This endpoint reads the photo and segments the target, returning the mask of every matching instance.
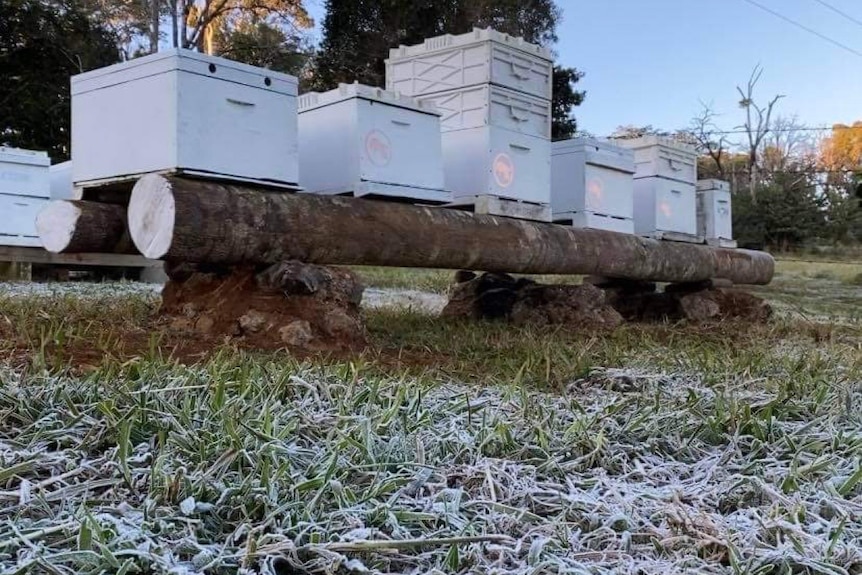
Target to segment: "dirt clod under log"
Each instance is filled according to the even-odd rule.
[[[451,291],[449,302],[443,312],[443,316],[479,319],[503,319],[518,325],[559,325],[591,329],[616,327],[625,322],[680,321],[705,322],[732,319],[760,323],[767,321],[772,313],[771,307],[763,300],[746,292],[708,282],[669,285],[661,292],[654,283],[637,281],[589,279],[581,285],[543,285],[526,278],[517,278],[504,274],[486,273],[478,276],[459,271]]]
[[[250,267],[196,269],[192,266],[169,266],[171,278],[164,288],[161,312],[173,329],[208,336],[238,337],[255,348],[274,349],[286,347],[310,350],[345,350],[362,348],[366,343],[366,332],[358,310],[362,295],[362,287],[357,277],[349,270],[311,265],[288,260],[262,269]]]

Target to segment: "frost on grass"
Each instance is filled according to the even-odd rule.
[[[486,388],[363,378],[350,366],[321,369],[245,360],[214,362],[204,368],[180,368],[133,362],[124,372],[95,374],[85,380],[59,379],[0,371],[0,564],[1,572],[302,573],[857,573],[862,571],[860,383],[828,361],[815,376],[804,378],[792,363],[776,364],[770,381],[731,377],[708,383],[695,377],[636,371],[598,370],[560,395],[531,392],[519,386]]]
[[[403,309],[437,315],[446,307],[447,299],[444,295],[421,291],[408,289],[376,288],[366,288],[363,294],[362,307],[369,309],[377,309],[386,308]]]
[[[89,298],[117,297],[142,295],[147,296],[160,293],[162,288],[161,284],[133,282],[109,282],[101,283],[79,282],[49,283],[21,282],[0,282],[0,297],[9,297],[30,298],[35,296],[42,297],[66,297]]]

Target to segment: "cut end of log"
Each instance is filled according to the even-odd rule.
[[[44,248],[48,251],[54,253],[62,253],[70,246],[78,221],[81,216],[81,210],[74,204],[67,201],[59,200],[50,202],[37,214],[36,223],[36,229]]]
[[[143,177],[136,183],[133,189],[128,209],[128,219],[129,231],[134,243],[142,254],[149,259],[162,259],[167,255],[172,243],[176,212],[171,180],[159,175],[151,174]]]

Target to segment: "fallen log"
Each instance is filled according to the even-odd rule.
[[[716,248],[700,245],[654,240],[631,235],[468,213],[463,211],[350,198],[270,192],[248,186],[147,174],[137,182],[133,190],[128,211],[130,233],[140,252],[148,258],[219,264],[259,263],[265,264],[294,259],[308,263],[458,269],[535,274],[583,274],[666,282],[697,282],[721,277],[739,284],[766,284],[774,273],[774,259],[765,252]]]
[[[128,232],[126,217],[126,210],[123,206],[76,200],[57,200],[51,202],[37,214],[36,225],[38,234],[46,250],[53,253],[98,253],[137,254],[138,252]]]

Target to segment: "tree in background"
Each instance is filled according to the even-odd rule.
[[[829,209],[829,224],[835,232],[834,237],[835,242],[862,241],[862,122],[856,122],[851,125],[837,124],[833,126],[831,135],[823,139],[820,146],[819,160],[821,169],[826,175],[824,186]]]
[[[609,137],[611,139],[617,139],[621,140],[632,139],[650,136],[670,137],[672,133],[660,130],[651,125],[638,126],[629,124],[630,125],[619,125]]]
[[[237,24],[234,28],[220,31],[217,42],[218,55],[252,65],[299,76],[310,59],[312,51],[301,36],[287,33],[281,28],[264,21],[245,21]]]
[[[117,39],[107,28],[78,8],[75,0],[4,0],[0,5],[0,81],[0,144],[47,151],[55,162],[68,159],[70,155],[70,76],[117,62],[120,57],[116,47]]]
[[[576,69],[555,66],[553,70],[552,131],[552,140],[560,140],[570,138],[577,132],[577,122],[572,112],[573,108],[579,106],[583,101],[586,95],[586,91],[579,91],[575,89],[575,85],[584,75]]]
[[[763,70],[759,65],[754,68],[745,88],[737,87],[740,97],[739,105],[745,112],[745,121],[740,128],[744,129],[747,141],[749,184],[749,192],[752,196],[752,201],[756,203],[756,192],[759,184],[758,175],[760,152],[765,138],[770,132],[772,125],[772,115],[774,107],[783,96],[779,95],[774,96],[766,105],[758,105],[754,97],[754,91],[757,83],[762,75]]]
[[[219,55],[224,42],[230,43],[230,37],[235,31],[242,37],[236,42],[243,45],[251,36],[268,43],[278,39],[274,31],[281,32],[285,40],[278,43],[281,51],[290,46],[301,46],[300,32],[314,25],[301,0],[80,0],[79,4],[97,20],[106,24],[115,32],[126,57],[156,52],[163,40],[168,46],[195,49],[205,53]],[[170,28],[169,38],[162,29],[162,22],[167,22]]]
[[[712,174],[711,177],[719,179],[725,179],[725,161],[728,154],[728,142],[725,134],[721,133],[715,122],[717,115],[713,110],[711,106],[701,102],[701,113],[692,119],[690,126],[686,131],[689,135],[692,143],[701,155],[709,160],[709,170]]]
[[[330,90],[340,83],[358,82],[381,87],[385,85],[385,61],[390,49],[398,46],[421,43],[423,39],[447,33],[456,34],[468,32],[475,27],[487,27],[546,46],[556,42],[556,28],[561,13],[553,0],[327,0],[322,41],[314,63],[312,86],[317,90]],[[577,127],[570,110],[582,102],[586,93],[575,90],[575,85],[583,75],[575,69],[555,68],[552,111],[553,109],[553,132],[557,138],[572,134]]]
[[[822,141],[820,153],[822,165],[825,169],[840,175],[846,175],[851,174],[855,175],[862,174],[862,120],[849,126],[842,124],[837,124],[833,126],[831,135]]]

